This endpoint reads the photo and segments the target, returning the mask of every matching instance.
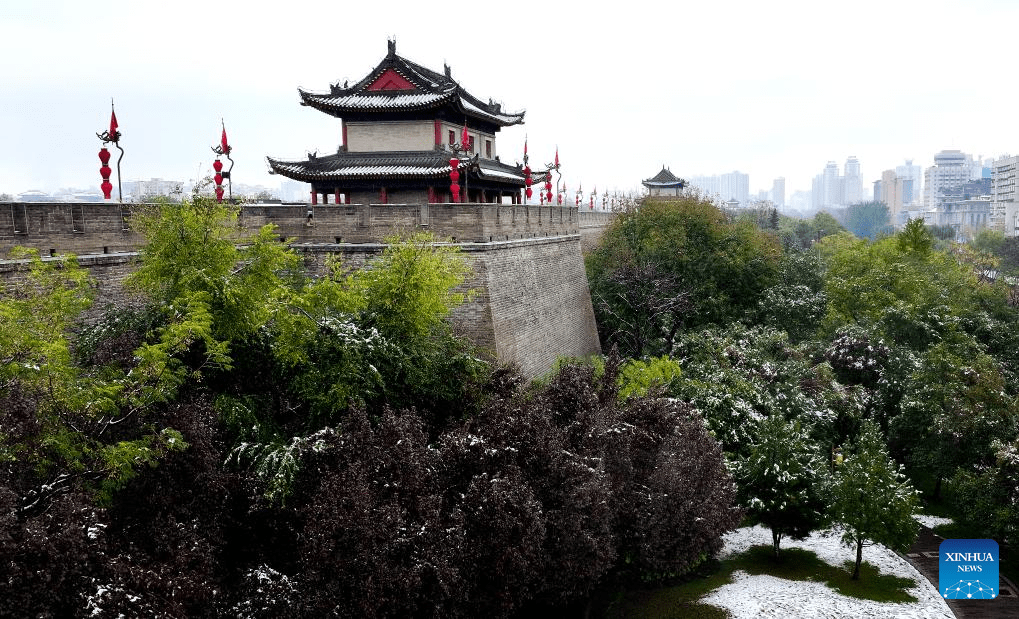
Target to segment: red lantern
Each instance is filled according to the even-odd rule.
[[[111,168],[107,165],[111,156],[107,148],[103,147],[98,154],[102,164],[100,171],[103,182],[100,187],[104,195],[104,199],[111,199],[112,185],[109,181],[112,172]]]
[[[213,162],[213,167],[216,172],[213,180],[214,180],[216,187],[215,191],[217,198],[217,202],[221,204],[224,191],[222,187],[223,177],[221,173],[223,165],[218,158]]]
[[[546,192],[545,199],[550,205],[552,203],[551,180],[550,182],[551,175],[550,170],[546,178],[545,187]]]
[[[452,199],[454,203],[460,202],[460,188],[458,183],[460,174],[458,173],[459,159],[455,158],[451,158],[449,161],[451,167],[450,178],[451,183],[450,187]]]

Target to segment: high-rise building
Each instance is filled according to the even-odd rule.
[[[770,198],[773,204],[780,209],[785,207],[785,181],[784,177],[779,177],[773,181],[773,186],[770,194]]]
[[[957,150],[943,150],[934,157],[934,166],[928,167],[925,173],[923,193],[925,209],[929,211],[940,210],[946,190],[958,187],[975,178],[973,174],[981,174],[982,166],[974,164],[973,158]]]
[[[915,205],[920,202],[920,196],[922,173],[921,166],[913,164],[913,160],[907,159],[904,165],[897,166],[895,169],[896,176],[902,178],[911,180],[911,190],[909,194],[903,196],[903,204],[907,206]]]
[[[855,156],[849,156],[845,164],[842,194],[842,203],[846,205],[860,203],[863,199],[863,183],[861,175],[859,162]]]
[[[726,202],[732,200],[739,202],[743,206],[747,206],[750,200],[749,183],[749,175],[738,171],[712,176],[696,176],[691,179],[691,184],[710,196],[715,196]]]
[[[837,206],[842,205],[842,185],[837,164],[833,161],[829,161],[824,170],[822,180],[822,187],[824,206]]]
[[[912,180],[897,175],[896,170],[891,169],[883,171],[879,186],[875,185],[875,194],[874,199],[885,203],[888,208],[890,221],[893,226],[899,226],[904,223],[903,216],[905,203],[905,196],[912,193]]]
[[[1005,156],[995,160],[992,169],[992,189],[989,222],[989,227],[1002,231],[1006,237],[1019,236],[1019,186],[1016,181],[1019,170],[1019,156]]]

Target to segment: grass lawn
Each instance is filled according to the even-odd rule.
[[[732,581],[731,574],[738,569],[753,575],[765,574],[789,580],[821,582],[843,595],[880,602],[897,603],[917,601],[907,590],[916,585],[911,579],[879,574],[877,569],[865,561],[861,567],[861,575],[858,581],[851,580],[853,564],[850,560],[841,567],[834,567],[819,559],[814,552],[797,548],[782,549],[781,561],[774,561],[771,546],[755,546],[741,554],[711,565],[697,577],[683,583],[654,590],[630,591],[623,594],[603,614],[608,619],[662,619],[686,617],[713,619],[730,617],[725,610],[697,601],[702,597],[717,588]]]

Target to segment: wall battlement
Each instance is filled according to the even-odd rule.
[[[612,217],[612,213],[580,212],[574,207],[527,205],[465,204],[308,205],[241,204],[238,222],[243,231],[251,232],[266,224],[275,224],[280,236],[296,243],[376,243],[396,234],[429,231],[439,238],[461,243],[480,243],[581,234],[598,234]],[[141,247],[142,238],[129,227],[132,211],[143,206],[112,203],[0,203],[0,255],[18,245],[38,249],[41,254],[96,254],[134,251]]]
[[[419,205],[242,205],[239,222],[242,229],[250,232],[267,223],[276,224],[281,237],[291,239],[293,248],[303,256],[306,270],[313,276],[325,275],[326,257],[339,254],[350,266],[361,266],[385,249],[382,240],[393,234],[426,230],[457,245],[470,258],[474,273],[464,287],[477,291],[473,299],[452,311],[452,321],[475,342],[491,351],[500,362],[517,364],[526,376],[535,377],[549,370],[559,356],[584,356],[601,352],[582,256],[596,241],[613,216],[609,213],[578,213],[577,208],[513,205],[425,204]],[[0,251],[5,254],[16,245],[38,248],[42,255],[74,253],[91,273],[97,285],[97,310],[133,302],[121,283],[136,267],[142,239],[129,228],[130,211],[118,204],[90,204],[0,203]],[[17,261],[0,261],[0,283],[24,276],[24,263]]]

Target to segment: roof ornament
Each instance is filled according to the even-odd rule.
[[[395,39],[387,39],[388,51],[388,57],[394,57],[396,54],[396,43]]]
[[[122,197],[120,163],[124,155],[124,151],[119,142],[121,135],[116,117],[112,97],[111,99],[111,115],[110,126],[108,130],[101,133],[96,133],[97,137],[102,141],[103,147],[99,155],[103,165],[101,169],[101,173],[103,180],[101,187],[104,193],[104,198],[109,200],[112,186],[109,182],[110,170],[107,164],[110,156],[105,146],[108,142],[112,142],[120,151],[120,155],[117,161],[118,183],[118,200],[123,203]]]
[[[444,72],[445,76],[447,79],[451,79],[451,69],[449,65],[445,63],[444,64]]]
[[[551,204],[552,199],[551,182],[552,172],[554,171],[557,175],[556,185],[557,195],[559,192],[559,188],[561,181],[560,165],[558,153],[558,147],[556,147],[554,163],[546,164],[546,192],[545,199]]]
[[[228,179],[228,200],[232,202],[232,183],[231,172],[234,165],[234,160],[229,156],[233,148],[229,145],[225,129],[225,123],[221,117],[222,132],[220,145],[212,148],[217,157],[213,165],[216,172],[216,193],[218,202],[222,202],[222,179]],[[219,156],[225,156],[230,162],[230,167],[226,172],[221,172],[222,168],[222,164],[219,160]]]

